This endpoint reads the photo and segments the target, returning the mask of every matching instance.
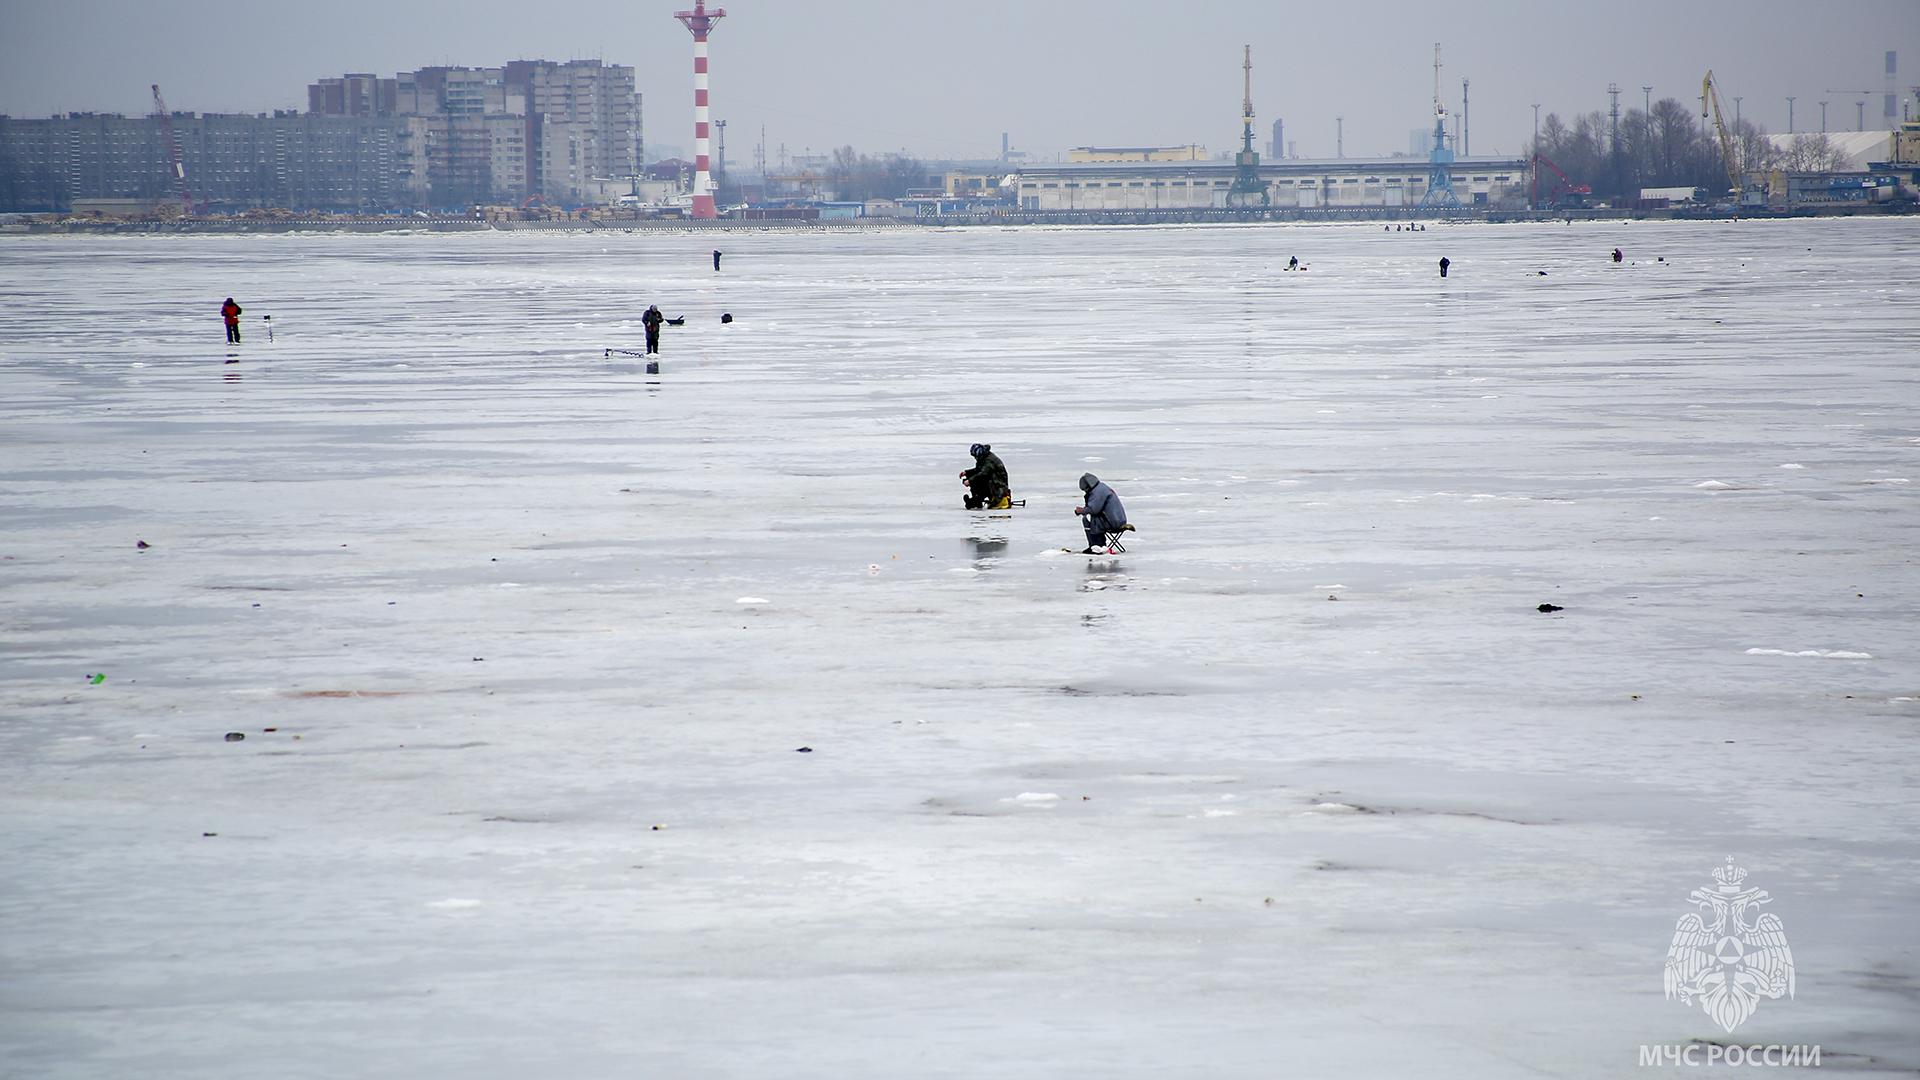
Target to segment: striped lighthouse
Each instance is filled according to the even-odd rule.
[[[696,157],[692,215],[694,219],[715,219],[717,215],[710,172],[710,131],[708,53],[708,38],[713,24],[726,15],[725,8],[716,8],[712,13],[706,12],[704,0],[696,0],[694,10],[677,12],[676,16],[692,33],[694,40],[695,140]]]

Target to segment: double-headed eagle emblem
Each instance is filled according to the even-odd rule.
[[[1679,918],[1664,967],[1665,996],[1689,1005],[1697,1000],[1710,1018],[1730,1034],[1753,1014],[1762,1000],[1794,996],[1794,963],[1779,917],[1756,909],[1772,900],[1765,890],[1742,887],[1747,870],[1735,867],[1730,855],[1725,866],[1712,872],[1718,884],[1699,887],[1689,897],[1699,909]]]

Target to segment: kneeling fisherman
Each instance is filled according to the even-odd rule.
[[[975,467],[960,474],[968,489],[964,497],[964,507],[969,510],[990,509],[1008,509],[1011,504],[1010,486],[1007,472],[1003,463],[992,451],[990,445],[975,443],[969,449],[976,463]]]

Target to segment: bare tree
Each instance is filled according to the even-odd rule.
[[[863,201],[876,198],[899,198],[912,188],[926,184],[926,169],[920,161],[907,155],[889,155],[878,158],[858,153],[849,145],[834,151],[832,162],[827,169],[827,179],[840,199]]]
[[[1651,128],[1649,149],[1651,172],[1664,187],[1697,181],[1697,126],[1690,110],[1674,98],[1666,98],[1655,103],[1650,119]]]
[[[1804,133],[1794,136],[1785,152],[1781,157],[1781,165],[1790,171],[1822,173],[1834,171],[1844,162],[1845,156],[1824,133]]]
[[[1777,167],[1778,153],[1764,131],[1752,123],[1742,120],[1733,125],[1732,134],[1735,140],[1742,169],[1747,172],[1767,171]]]

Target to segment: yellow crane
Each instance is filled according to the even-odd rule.
[[[1736,201],[1741,196],[1742,174],[1736,146],[1725,124],[1712,71],[1708,70],[1703,80],[1701,97],[1703,121],[1710,118],[1713,122],[1721,149],[1723,160]]]

